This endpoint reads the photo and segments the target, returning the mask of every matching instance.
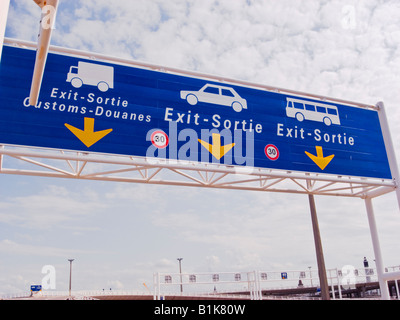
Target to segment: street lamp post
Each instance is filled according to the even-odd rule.
[[[182,277],[181,260],[182,262],[183,258],[177,258],[178,262],[179,260],[179,264],[180,280],[180,291],[182,295],[183,292]]]
[[[72,270],[72,261],[73,263],[74,259],[68,259],[68,260],[70,263],[70,270],[69,285],[69,296],[71,296],[71,286]]]

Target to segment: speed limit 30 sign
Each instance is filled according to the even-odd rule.
[[[276,161],[279,157],[279,152],[278,148],[275,145],[269,144],[265,147],[265,153],[269,160]]]
[[[151,136],[151,141],[154,146],[159,149],[162,149],[167,147],[169,143],[169,139],[167,134],[164,131],[160,130],[156,130],[158,131],[154,131]]]

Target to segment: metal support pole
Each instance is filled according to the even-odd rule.
[[[159,295],[160,297],[160,276],[158,272],[153,274],[153,279],[154,289],[153,296],[153,300],[160,300]]]
[[[157,273],[157,288],[158,292],[157,296],[157,300],[161,300],[161,286],[160,273]]]
[[[38,39],[38,43],[36,56],[29,98],[30,105],[34,106],[37,104],[39,95],[48,54],[51,36],[55,21],[58,4],[58,0],[50,0],[44,1],[38,0],[34,0],[39,6],[42,10]]]
[[[342,296],[341,287],[340,279],[338,274],[338,270],[336,269],[335,268],[336,273],[337,285],[338,287],[339,299],[342,300]]]
[[[366,198],[365,200],[370,230],[375,258],[378,279],[380,287],[381,295],[381,300],[389,300],[390,298],[387,283],[387,281],[383,278],[384,272],[383,262],[382,257],[379,240],[377,228],[372,204],[372,200],[370,198]]]
[[[6,27],[8,14],[9,8],[10,0],[1,0],[0,3],[0,62],[2,53],[3,45],[5,34]]]
[[[179,260],[179,264],[180,280],[180,291],[182,295],[183,292],[182,277],[181,260],[182,262],[183,258],[177,258],[178,262]]]
[[[376,106],[378,109],[378,114],[385,145],[392,177],[396,185],[396,193],[399,207],[400,209],[400,175],[393,144],[389,128],[389,126],[385,109],[383,102],[378,102]]]
[[[70,270],[69,285],[69,296],[71,296],[71,285],[72,279],[71,281],[72,275],[72,261],[73,263],[74,259],[68,259],[68,260],[70,263]]]
[[[262,300],[262,290],[261,286],[260,279],[258,271],[255,271],[256,279],[257,288],[258,294],[258,300]]]
[[[335,300],[336,298],[335,288],[333,279],[332,275],[331,271],[332,273],[332,270],[329,270],[329,276],[331,285],[332,299]]]
[[[327,278],[326,270],[320,233],[315,204],[314,195],[309,194],[309,199],[311,215],[312,222],[313,228],[314,238],[318,268],[319,278],[320,281],[321,297],[324,300],[330,300],[329,288]]]

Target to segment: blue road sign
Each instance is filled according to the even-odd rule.
[[[391,174],[377,111],[298,97],[249,87],[216,82],[205,79],[86,59],[77,56],[49,53],[38,103],[34,106],[29,105],[29,94],[36,51],[4,46],[0,68],[0,143],[112,154],[184,160],[296,171],[391,179]]]
[[[31,285],[31,291],[34,292],[38,292],[42,290],[42,285]]]

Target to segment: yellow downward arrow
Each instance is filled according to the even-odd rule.
[[[324,157],[323,155],[323,151],[322,147],[318,146],[316,146],[317,156],[313,155],[306,151],[307,152],[305,152],[310,159],[318,165],[321,170],[324,170],[326,167],[332,160],[335,156],[336,155],[331,155],[327,157]]]
[[[110,129],[94,132],[94,118],[84,118],[84,130],[82,130],[65,123],[65,126],[83,143],[89,148],[90,147],[108,134],[114,130]]]
[[[211,144],[210,144],[199,139],[197,140],[218,160],[219,160],[236,145],[234,143],[223,146],[221,146],[221,135],[219,134],[212,134],[212,139],[213,143]]]

